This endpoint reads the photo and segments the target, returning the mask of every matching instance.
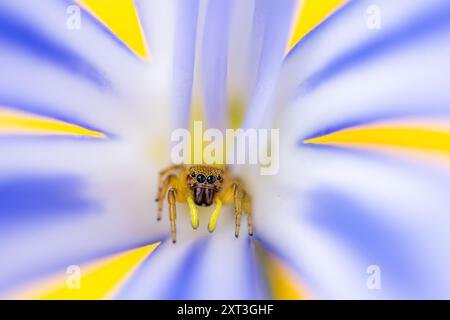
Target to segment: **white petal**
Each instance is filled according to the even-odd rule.
[[[61,268],[142,244],[158,241],[169,232],[168,226],[156,222],[155,203],[157,171],[143,155],[136,152],[134,148],[116,142],[94,141],[41,140],[39,145],[26,140],[12,139],[0,145],[0,152],[3,156],[0,160],[0,185],[5,191],[0,196],[1,200],[0,209],[2,222],[1,229],[0,253],[8,263],[0,265],[0,289],[4,289],[42,274],[46,274]]]
[[[205,116],[208,126],[212,128],[226,128],[228,98],[226,96],[228,55],[227,54],[231,16],[233,2],[219,1],[209,1],[207,5],[205,17],[202,44],[201,58],[202,62],[202,87],[203,91]]]
[[[59,48],[64,49],[87,60],[102,73],[97,76],[102,76],[107,83],[114,85],[120,81],[120,87],[131,83],[134,75],[142,69],[142,63],[117,37],[104,27],[102,23],[82,9],[80,29],[71,29],[66,26],[71,15],[67,11],[68,7],[74,4],[69,1],[54,1],[43,3],[38,3],[32,0],[20,0],[12,2],[5,2],[1,3],[2,14],[9,17],[8,22],[3,21],[3,27],[7,23],[12,22],[21,29],[16,31],[18,36],[14,41],[26,46],[26,50],[34,51],[43,50],[41,45],[48,44],[57,44]],[[55,55],[59,51],[53,51]]]
[[[199,1],[196,0],[188,2],[180,0],[177,0],[174,53],[173,58],[173,85],[172,89],[173,99],[172,101],[174,110],[172,111],[178,116],[175,124],[176,128],[183,128],[189,125],[191,105],[192,101],[192,95],[196,49],[197,30],[199,11]]]
[[[0,25],[0,67],[4,76],[0,77],[0,105],[28,111],[96,129],[114,135],[133,135],[137,129],[141,135],[158,109],[160,117],[168,114],[169,85],[171,80],[166,68],[162,69],[163,64],[150,64],[142,62],[117,39],[99,22],[83,11],[81,29],[72,31],[66,27],[68,2],[60,1],[41,3],[34,1],[17,1],[0,4],[2,18]]]
[[[275,2],[268,0],[260,0],[255,2],[255,11],[253,19],[253,23],[251,43],[250,66],[250,71],[253,77],[250,81],[251,84],[250,91],[252,95],[250,100],[244,126],[252,128],[257,127],[263,127],[268,124],[268,119],[272,116],[270,108],[273,96],[275,91],[287,43],[295,6],[296,2],[293,0],[284,0]]]
[[[260,299],[268,297],[267,289],[264,284],[264,280],[254,252],[254,246],[246,236],[235,239],[232,227],[224,230],[218,230],[212,235],[192,238],[184,236],[177,240],[177,244],[172,244],[170,240],[166,241],[137,271],[122,289],[117,297],[124,299]]]
[[[255,187],[255,234],[284,259],[288,261],[304,279],[314,296],[329,298],[449,298],[450,269],[450,256],[444,245],[449,242],[448,227],[450,221],[447,213],[450,185],[449,173],[425,166],[419,162],[413,163],[383,155],[321,147],[311,147],[293,148],[285,154],[279,176],[266,183],[260,181],[254,184],[260,186],[266,185],[266,189]],[[381,268],[382,290],[370,290],[365,283],[370,276],[365,272],[370,265],[377,265]]]
[[[289,124],[282,120],[284,126],[296,126],[300,139],[335,130],[352,124],[402,116],[433,116],[448,115],[450,101],[444,84],[449,81],[450,65],[447,58],[450,53],[450,26],[448,13],[450,8],[448,2],[435,0],[425,3],[421,1],[360,1],[354,2],[343,8],[312,32],[307,38],[300,42],[286,60],[279,87],[277,104],[281,113],[287,112],[286,118],[292,119]],[[381,9],[382,29],[372,30],[366,27],[367,14],[366,9],[374,3]],[[291,107],[287,107],[288,101],[294,95],[295,101]]]
[[[232,102],[237,101],[246,107],[251,97],[251,81],[255,75],[250,72],[249,64],[251,57],[250,51],[251,49],[251,40],[253,23],[255,0],[243,1],[233,1],[230,26],[228,54],[228,79],[227,84],[228,96]]]

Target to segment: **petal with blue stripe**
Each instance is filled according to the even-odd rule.
[[[0,291],[5,290],[38,277],[46,275],[73,264],[77,265],[85,261],[140,245],[157,241],[166,235],[169,229],[156,222],[152,213],[155,209],[153,200],[156,193],[156,185],[154,181],[157,171],[142,154],[135,153],[135,147],[128,147],[120,143],[101,140],[38,139],[39,143],[33,140],[10,138],[1,140],[0,149],[0,184],[2,192],[0,196],[0,212],[1,220],[0,251],[3,258],[9,262],[0,266]]]
[[[311,33],[296,46],[286,60],[277,98],[278,111],[294,121],[300,138],[309,138],[352,125],[387,119],[406,117],[438,117],[448,114],[450,102],[444,84],[449,82],[450,64],[448,64],[450,28],[448,13],[450,8],[448,2],[438,0],[425,3],[418,1],[360,1],[351,3],[341,9]],[[382,25],[380,30],[369,29],[366,25],[366,8],[375,3],[381,11]],[[284,119],[280,121],[292,127],[293,123],[287,124]],[[285,114],[283,109],[289,109]]]
[[[142,110],[148,110],[149,101],[157,100],[153,94],[161,91],[161,86],[168,83],[161,80],[161,76],[155,72],[155,67],[145,65],[128,52],[103,29],[99,22],[86,13],[81,15],[81,29],[72,31],[66,27],[67,16],[66,11],[71,2],[60,1],[41,3],[33,1],[17,1],[0,3],[2,17],[0,24],[0,64],[4,77],[0,77],[0,104],[7,107],[20,109],[43,116],[47,116],[88,127],[96,127],[101,130],[116,133],[124,133],[129,123],[142,118]]]
[[[322,146],[297,147],[283,157],[283,165],[278,176],[274,177],[270,187],[254,187],[256,233],[264,244],[295,269],[313,295],[328,298],[445,298],[449,296],[448,285],[450,281],[449,266],[450,259],[445,248],[448,238],[448,217],[445,210],[448,206],[449,172],[425,165],[419,161],[400,159],[385,154],[381,155],[374,152],[358,151]],[[377,266],[381,272],[381,290],[374,290],[367,282],[370,276],[367,271],[370,266]],[[269,199],[266,194],[278,194],[277,200]],[[273,218],[273,211],[280,212],[277,217]]]
[[[175,245],[167,240],[146,262],[145,261],[119,293],[118,298],[127,299],[259,299],[268,298],[267,288],[264,283],[264,278],[254,251],[254,244],[246,237],[234,238],[232,228],[226,228],[223,232],[217,233],[212,237],[202,237],[179,240]]]
[[[229,36],[232,6],[234,2],[220,1],[209,1],[207,5],[203,36],[202,49],[202,59],[203,79],[202,83],[206,121],[209,127],[222,129],[226,128],[228,103],[227,94],[227,82],[228,52]]]
[[[271,115],[271,106],[273,95],[275,91],[282,63],[289,38],[289,32],[294,15],[296,2],[292,0],[284,0],[275,2],[268,0],[261,0],[255,2],[252,33],[251,38],[251,53],[250,71],[254,78],[250,80],[251,85],[250,90],[251,96],[244,124],[247,127],[262,127],[268,124]]]
[[[176,15],[175,38],[173,57],[173,70],[172,74],[173,78],[172,90],[173,108],[172,112],[175,116],[174,128],[185,128],[189,126],[190,122],[194,74],[194,70],[196,51],[197,30],[199,10],[199,1],[197,0],[187,2],[182,0],[176,0]]]

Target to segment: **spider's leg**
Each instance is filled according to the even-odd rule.
[[[170,217],[171,228],[172,238],[172,242],[175,243],[176,241],[176,189],[174,188],[170,188],[168,192],[168,198]]]
[[[253,230],[252,213],[252,209],[251,200],[247,192],[244,192],[243,203],[243,208],[247,216],[248,229],[248,233],[251,237],[253,234]]]
[[[157,195],[155,201],[157,201],[158,202],[162,197],[163,199],[165,195],[162,194],[163,192],[165,177],[168,174],[174,171],[181,170],[183,167],[183,165],[172,165],[164,169],[159,172],[158,185],[158,190]]]
[[[235,237],[237,238],[239,235],[241,219],[242,209],[242,201],[243,193],[240,184],[235,184],[234,187],[234,196],[235,216]]]
[[[163,199],[165,198],[167,192],[168,195],[169,211],[170,222],[171,224],[172,238],[173,243],[177,242],[176,241],[176,209],[177,193],[180,188],[180,181],[175,174],[170,174],[163,181],[161,197],[159,199],[158,216],[160,217],[161,215]]]
[[[252,234],[252,229],[250,201],[249,197],[238,180],[233,180],[225,190],[221,198],[221,202],[225,203],[233,201],[235,210],[235,236],[238,237],[239,235],[242,212],[242,208],[247,213],[249,225],[249,234]],[[214,229],[215,225],[217,219],[218,211],[215,210],[210,220],[210,224],[209,229],[211,233]]]
[[[157,219],[158,221],[161,220],[162,209],[163,207],[163,202],[168,190],[170,185],[174,185],[175,182],[177,178],[175,174],[171,174],[164,179],[161,185],[161,189],[158,200],[158,204]]]

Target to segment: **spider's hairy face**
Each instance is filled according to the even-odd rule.
[[[196,205],[203,206],[209,206],[213,203],[215,195],[221,190],[223,184],[224,178],[224,170],[216,167],[201,165],[195,165],[188,168],[187,185],[192,192],[193,198]]]

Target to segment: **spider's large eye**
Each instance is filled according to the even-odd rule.
[[[211,175],[209,177],[208,175],[207,182],[210,184],[214,184],[215,180],[216,182],[216,177]]]
[[[197,177],[197,181],[200,183],[204,183],[206,180],[206,179],[205,175],[201,174],[200,173]]]

